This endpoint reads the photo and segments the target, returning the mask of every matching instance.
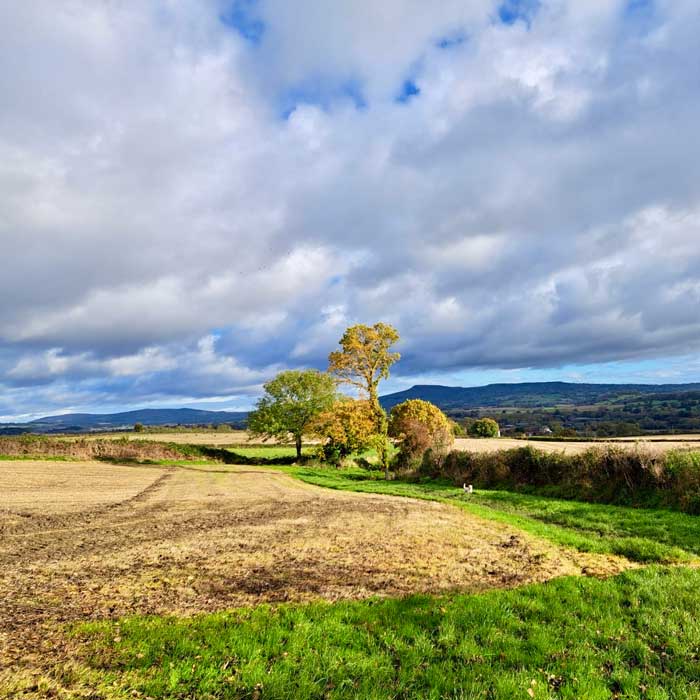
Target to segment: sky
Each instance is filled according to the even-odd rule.
[[[251,407],[265,382],[283,368],[324,367],[347,325],[384,321],[399,329],[401,357],[383,391],[399,390],[417,383],[476,385],[499,381],[700,382],[700,7],[696,0],[386,0],[66,0],[0,1],[0,412],[0,420],[20,420],[67,411],[106,412],[140,406]]]

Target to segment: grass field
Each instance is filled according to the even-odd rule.
[[[60,460],[0,461],[0,698],[308,698],[700,698],[697,556],[700,552],[700,519],[679,513],[587,504],[504,492],[480,491],[470,497],[449,484],[388,482],[363,469],[236,466],[204,461],[135,466]],[[246,447],[246,457],[287,456],[292,447]],[[690,564],[693,568],[642,568],[650,562]]]
[[[270,445],[268,446],[236,446],[230,450],[236,454],[248,457],[259,457],[269,459],[296,457],[296,451],[294,446],[278,445]],[[315,450],[312,446],[307,446],[302,449],[303,456],[311,456]]]
[[[76,633],[85,640],[83,677],[120,697],[183,698],[235,698],[367,700],[451,698],[607,700],[611,698],[691,699],[700,696],[700,595],[700,573],[692,569],[648,569],[605,580],[570,577],[510,591],[467,596],[423,597],[233,611],[186,620],[151,618],[82,625]]]
[[[423,483],[409,483],[383,480],[380,476],[360,469],[333,470],[294,466],[282,468],[305,482],[330,488],[432,500],[452,504],[480,517],[503,522],[555,543],[581,551],[621,555],[638,562],[683,562],[700,556],[700,517],[663,509],[643,509],[587,503],[499,491],[477,491],[471,496],[450,484],[430,481]]]

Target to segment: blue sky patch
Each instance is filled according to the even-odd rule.
[[[421,91],[420,89],[413,80],[407,79],[403,84],[400,92],[396,99],[397,102],[402,103],[407,103],[414,97],[418,96]]]
[[[539,8],[540,4],[540,0],[504,0],[498,9],[498,18],[503,24],[512,25],[519,21],[524,21],[529,28],[533,18]]]
[[[257,15],[258,0],[234,0],[229,6],[227,10],[220,15],[220,19],[225,25],[234,29],[244,38],[248,41],[256,45],[260,43],[265,32],[265,23]]]

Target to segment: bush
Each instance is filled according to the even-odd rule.
[[[615,447],[593,448],[579,454],[567,455],[563,453],[544,452],[529,446],[491,453],[477,453],[453,451],[442,459],[426,452],[421,468],[421,475],[447,479],[458,485],[471,482],[476,488],[515,490],[534,490],[554,496],[605,503],[644,505],[664,505],[693,514],[700,514],[700,452],[673,452],[658,454]]]
[[[388,432],[390,436],[400,440],[400,449],[398,457],[398,467],[404,469],[417,467],[421,462],[426,451],[431,450],[431,459],[436,460],[446,455],[454,440],[454,434],[452,424],[442,411],[432,403],[421,400],[408,400],[393,407],[390,415]]]
[[[665,475],[668,481],[667,488],[675,495],[679,508],[684,511],[696,515],[700,515],[700,452],[669,452],[666,457],[666,466]]]
[[[484,438],[494,438],[500,436],[500,429],[498,424],[493,418],[483,418],[473,422],[469,427],[469,435],[473,437]]]

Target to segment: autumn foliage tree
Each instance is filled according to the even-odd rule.
[[[329,462],[337,464],[343,458],[355,452],[361,451],[371,446],[376,436],[376,418],[374,410],[368,401],[358,401],[347,397],[339,400],[330,408],[316,416],[309,427],[310,432],[324,441],[322,448],[324,456]]]
[[[445,454],[454,441],[454,435],[450,421],[438,407],[427,401],[416,399],[411,399],[397,405],[392,408],[389,421],[388,434],[392,437],[400,440],[399,462],[404,466],[408,466],[421,458],[428,448],[437,453]]]
[[[337,398],[336,385],[334,379],[326,373],[315,370],[288,370],[280,373],[272,380],[264,385],[265,394],[258,402],[255,410],[248,415],[248,428],[251,433],[268,438],[273,437],[283,442],[293,439],[296,447],[297,458],[301,457],[303,435],[308,432],[310,423],[317,415],[330,408]]]
[[[342,349],[329,353],[329,372],[337,377],[340,382],[357,387],[366,398],[375,416],[375,432],[379,437],[379,451],[382,464],[388,479],[389,458],[386,439],[388,427],[386,414],[379,402],[378,386],[381,380],[389,377],[389,369],[400,357],[399,353],[390,351],[392,347],[399,339],[398,331],[388,324],[378,323],[372,326],[356,325],[347,329],[339,342]]]

